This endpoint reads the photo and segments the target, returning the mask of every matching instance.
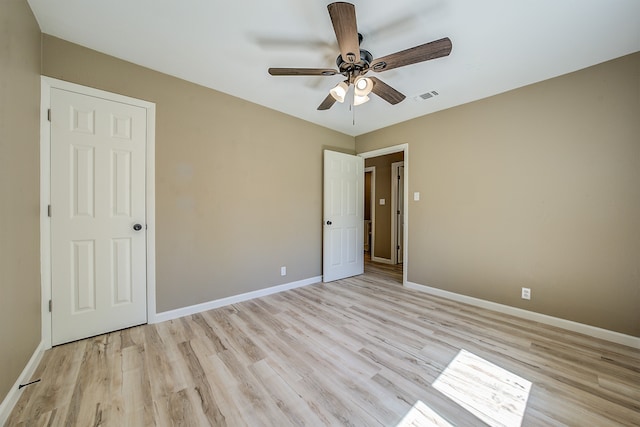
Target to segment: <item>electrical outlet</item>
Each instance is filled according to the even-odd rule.
[[[531,299],[531,289],[529,288],[524,288],[524,287],[522,288],[521,297],[522,299],[529,300]]]
[[[280,273],[281,275],[282,276],[286,276],[287,272],[286,274],[286,266],[282,266],[281,269]]]

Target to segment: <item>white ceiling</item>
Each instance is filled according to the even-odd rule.
[[[364,37],[362,48],[369,50],[375,58],[444,37],[452,39],[453,48],[450,56],[381,73],[376,76],[406,95],[407,99],[394,107],[377,97],[351,111],[349,105],[336,103],[328,112],[315,110],[331,88],[343,79],[340,75],[329,77],[273,77],[266,72],[269,67],[335,68],[338,47],[326,6],[331,1],[273,0],[120,0],[98,1],[76,0],[28,0],[43,32],[137,64],[221,91],[350,135],[358,135],[403,121],[577,70],[640,50],[640,0],[355,0],[358,28]],[[416,100],[416,96],[435,90],[440,95],[427,100]]]

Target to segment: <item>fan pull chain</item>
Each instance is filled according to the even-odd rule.
[[[355,118],[356,114],[355,103],[355,90],[354,88],[353,101],[350,106],[350,107],[352,111],[352,125],[355,126]]]

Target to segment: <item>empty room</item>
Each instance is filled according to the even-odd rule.
[[[0,426],[640,426],[640,4],[635,0],[540,1],[534,2],[439,0],[272,2],[1,0],[0,5],[0,303]]]

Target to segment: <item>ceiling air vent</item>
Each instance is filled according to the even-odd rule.
[[[421,99],[424,100],[431,98],[435,96],[437,96],[440,94],[436,91],[431,91],[417,96],[416,99],[417,100]]]

